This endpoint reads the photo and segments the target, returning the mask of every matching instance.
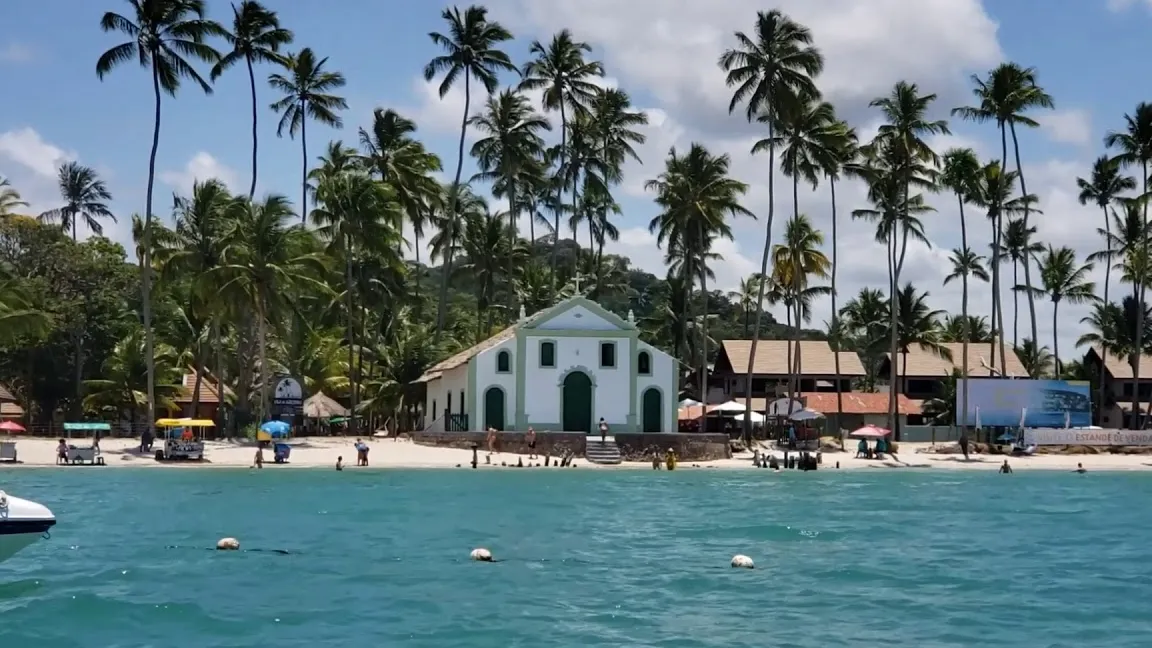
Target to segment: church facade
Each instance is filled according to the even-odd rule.
[[[531,426],[538,431],[595,432],[602,417],[613,431],[640,432],[668,432],[676,430],[677,378],[676,362],[670,355],[639,340],[639,332],[630,314],[625,320],[584,297],[572,297],[521,321],[496,335],[430,368],[419,380],[428,385],[424,411],[430,428],[454,431],[495,429],[521,432]]]

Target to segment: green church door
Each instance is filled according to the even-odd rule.
[[[573,371],[566,376],[563,383],[561,409],[563,430],[569,432],[581,431],[586,433],[592,431],[592,382],[588,375],[579,371]]]
[[[642,428],[644,433],[657,433],[662,431],[662,395],[658,389],[654,388],[649,388],[643,393],[642,404]]]
[[[499,431],[505,431],[505,393],[500,387],[490,387],[486,390],[484,400],[485,422],[485,429],[494,428]]]

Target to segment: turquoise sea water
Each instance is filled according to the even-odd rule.
[[[61,520],[51,537],[0,566],[0,646],[47,648],[406,646],[467,647],[630,646],[1149,646],[1152,633],[1152,479],[1145,475],[850,472],[591,471],[566,470],[334,472],[155,469],[23,470],[0,472],[0,488],[47,504]],[[281,548],[295,555],[205,551],[227,534],[238,537],[246,548]],[[470,548],[488,546],[505,563],[469,563]],[[732,554],[746,553],[758,562],[754,572],[727,568]]]

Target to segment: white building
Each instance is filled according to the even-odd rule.
[[[595,431],[601,417],[618,432],[667,432],[676,431],[677,373],[673,357],[639,340],[639,332],[630,314],[626,321],[584,297],[573,297],[527,318],[492,337],[431,367],[419,380],[428,384],[425,408],[429,430],[474,431],[489,429],[524,431],[530,426],[539,431]]]

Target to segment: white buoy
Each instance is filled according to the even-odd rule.
[[[237,539],[230,537],[226,537],[219,540],[216,545],[216,550],[228,550],[230,551],[239,550],[240,544]]]
[[[754,569],[754,563],[752,559],[745,555],[741,555],[737,554],[731,560],[731,567],[735,568],[750,569]]]
[[[470,558],[475,561],[490,562],[493,560],[492,554],[488,549],[482,548],[476,548],[471,551]]]

